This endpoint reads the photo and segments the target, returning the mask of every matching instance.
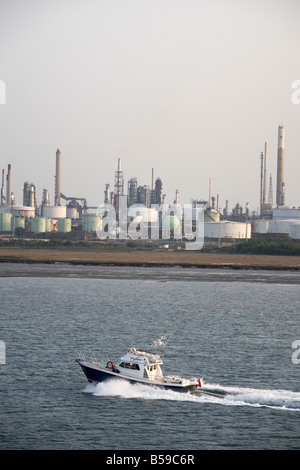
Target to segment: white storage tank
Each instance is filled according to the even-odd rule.
[[[291,223],[290,222],[289,229],[289,236],[294,239],[300,239],[300,219],[299,221]]]
[[[281,208],[277,208],[273,209],[273,219],[300,219],[300,208],[294,208],[296,207],[291,208],[287,207],[279,207]]]
[[[41,206],[41,216],[46,218],[57,219],[62,218],[66,218],[67,211],[66,206],[47,206],[43,205],[45,206]]]
[[[66,217],[72,219],[77,219],[79,218],[79,214],[77,208],[73,207],[67,207],[66,212]]]
[[[291,219],[273,219],[269,221],[269,226],[268,233],[272,233],[289,234],[290,230],[290,224],[297,223],[297,220]]]
[[[251,224],[245,223],[226,221],[222,221],[218,222],[204,222],[204,238],[222,238],[243,239],[251,239]]]
[[[10,206],[10,211],[14,216],[27,217],[34,217],[35,215],[35,208],[30,206],[17,205],[14,205]]]
[[[252,231],[255,233],[268,233],[269,221],[269,219],[254,219],[252,222]]]

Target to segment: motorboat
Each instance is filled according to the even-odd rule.
[[[201,387],[201,379],[188,379],[175,375],[164,376],[161,367],[163,364],[163,355],[157,351],[150,351],[139,349],[135,347],[130,347],[125,355],[116,363],[109,361],[102,363],[95,360],[85,360],[83,357],[76,359],[83,371],[86,377],[90,383],[100,383],[109,380],[122,379],[130,382],[154,386],[161,388],[182,392],[193,392]],[[162,346],[165,337],[161,337],[158,341],[154,343],[154,347]]]

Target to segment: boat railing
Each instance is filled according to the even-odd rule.
[[[99,364],[99,362],[96,357],[94,352],[91,357],[92,358],[87,359],[84,353],[83,352],[79,352],[78,356],[78,360],[82,361],[83,362],[87,362],[91,364]]]
[[[128,349],[128,353],[129,353],[133,355],[145,357],[149,360],[149,363],[154,364],[159,363],[157,364],[162,363],[162,359],[159,354],[156,353],[151,351],[144,350],[140,350],[136,348],[132,348],[132,347]]]
[[[85,358],[85,354],[81,352],[79,352],[78,355],[78,359],[82,361],[83,361],[87,360]]]

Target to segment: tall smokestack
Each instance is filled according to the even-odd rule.
[[[4,205],[5,203],[5,187],[4,189],[5,181],[5,172],[3,168],[2,173],[2,178],[1,195],[1,205]]]
[[[105,204],[109,204],[110,202],[110,184],[106,184],[104,194],[104,202]]]
[[[11,204],[11,164],[8,164],[7,182],[7,191],[6,204],[10,206]]]
[[[60,205],[60,192],[61,170],[61,151],[58,149],[57,148],[56,155],[56,167],[55,186],[55,206]]]
[[[277,206],[283,206],[284,204],[284,126],[282,125],[278,127],[278,143],[277,166],[277,179],[276,198],[276,202]]]
[[[43,189],[43,194],[42,205],[45,206],[49,206],[50,204],[49,197],[49,193],[47,189]]]

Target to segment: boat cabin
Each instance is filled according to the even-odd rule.
[[[119,372],[121,374],[138,378],[142,378],[149,379],[155,381],[162,380],[163,376],[160,365],[164,364],[163,363],[161,357],[159,355],[149,352],[140,350],[136,348],[130,348],[125,356],[121,358],[119,363],[116,368]]]

